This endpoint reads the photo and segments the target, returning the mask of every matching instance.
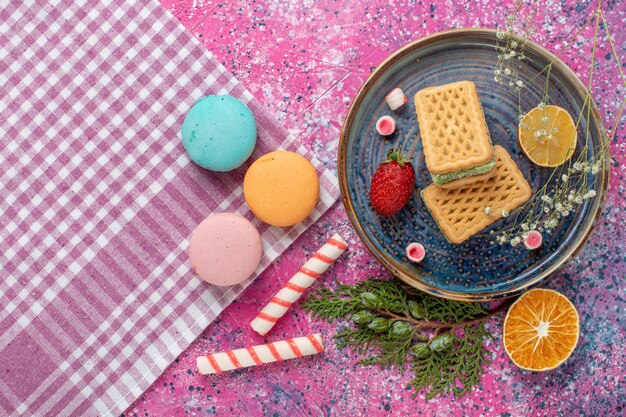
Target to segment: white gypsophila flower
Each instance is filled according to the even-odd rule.
[[[509,68],[505,68],[504,70],[504,74],[506,75],[510,75],[511,74],[511,70]]]
[[[549,204],[553,202],[552,198],[547,195],[543,195],[541,198],[542,201]]]
[[[523,81],[520,80],[516,81],[516,83],[517,87],[522,88],[524,85]]]
[[[582,197],[583,199],[587,199],[592,198],[596,196],[596,191],[594,190],[589,190],[589,191],[585,193]]]
[[[564,207],[563,206],[560,202],[557,202],[554,207],[555,207],[555,209],[559,212],[563,211]]]
[[[512,41],[511,43],[511,47],[513,48],[517,48],[518,44],[516,41]]]
[[[544,207],[543,211],[546,213],[549,213],[550,211],[551,210],[547,207]]]
[[[594,174],[598,173],[600,169],[601,162],[598,160],[594,162],[591,168],[591,173]]]
[[[501,40],[505,38],[505,36],[506,36],[504,32],[498,31],[496,35],[497,38]]]
[[[537,107],[541,109],[544,109],[546,105],[547,104],[543,101],[541,101],[539,102]]]
[[[574,203],[578,204],[582,204],[583,200],[583,197],[579,195],[575,197],[574,202]]]
[[[501,74],[501,70],[499,69],[495,69],[494,72],[494,74],[498,75]],[[505,72],[506,74],[506,69]]]
[[[521,244],[521,239],[519,236],[514,238],[510,241],[511,246],[515,247],[515,246],[519,245],[520,242]]]
[[[517,54],[517,52],[513,50],[509,52],[509,56],[511,57],[515,57]]]
[[[501,215],[504,219],[505,218],[509,215],[509,211],[507,210],[502,210]]]
[[[573,165],[573,170],[576,171],[581,171],[583,169],[583,165],[582,163],[577,161]]]
[[[492,208],[488,206],[486,208],[485,206],[484,212],[485,210],[485,214],[490,215],[492,211]]]
[[[548,229],[551,229],[557,226],[558,222],[557,219],[553,218],[550,218],[544,222],[544,226]]]
[[[569,176],[567,174],[563,174],[561,178],[564,182],[569,180]]]
[[[528,231],[529,229],[529,225],[525,223],[523,223],[522,222],[521,227],[523,231]]]
[[[495,77],[494,75],[494,81],[499,83],[500,82],[502,81],[501,77],[500,77],[496,75]]]

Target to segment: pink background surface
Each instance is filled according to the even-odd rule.
[[[626,360],[624,323],[626,260],[624,253],[625,192],[624,169],[626,142],[623,118],[611,147],[614,159],[610,191],[603,217],[583,252],[546,285],[564,293],[574,302],[581,316],[581,341],[570,360],[555,371],[540,374],[521,371],[507,358],[499,338],[503,316],[496,316],[487,325],[498,337],[488,345],[494,357],[480,387],[461,399],[447,397],[425,402],[423,393],[413,400],[405,385],[410,375],[355,365],[357,357],[347,350],[338,350],[331,338],[338,326],[309,318],[299,307],[293,308],[264,340],[247,326],[259,309],[291,274],[335,230],[352,244],[343,261],[330,270],[321,281],[353,282],[368,277],[389,277],[357,240],[340,202],[275,262],[202,334],[126,412],[127,416],[274,415],[503,415],[623,415],[626,411],[624,365]],[[454,27],[495,27],[504,23],[504,15],[512,3],[496,1],[396,1],[392,2],[339,0],[243,1],[161,0],[164,5],[230,70],[277,119],[322,160],[333,166],[342,121],[352,98],[373,68],[398,47],[422,36]],[[326,337],[326,352],[316,357],[258,367],[207,378],[197,374],[194,363],[197,355],[321,331]],[[544,0],[536,17],[534,40],[556,52],[581,21],[592,16],[595,4]],[[610,56],[606,39],[599,46],[593,93],[608,126],[625,93],[626,87],[619,84],[616,61]],[[612,1],[603,6],[622,63],[626,62],[626,2]],[[563,58],[586,82],[593,30],[591,26]]]

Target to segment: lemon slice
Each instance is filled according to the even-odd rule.
[[[570,159],[576,147],[577,135],[577,130],[571,115],[563,108],[553,105],[547,105],[542,108],[536,107],[526,114],[521,121],[518,128],[518,136],[520,145],[524,153],[531,161],[540,166],[547,167],[556,167]]]

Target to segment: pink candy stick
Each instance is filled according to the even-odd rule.
[[[311,355],[322,352],[324,349],[322,337],[320,333],[316,333],[307,336],[294,338],[262,345],[258,345],[245,348],[210,354],[203,356],[197,357],[197,365],[199,373],[204,375],[211,374],[268,363]]]
[[[261,335],[265,335],[272,329],[274,325],[288,310],[291,305],[298,300],[306,289],[322,274],[327,270],[330,266],[348,247],[346,242],[336,233],[311,257],[270,301],[255,318],[251,323],[251,328]]]

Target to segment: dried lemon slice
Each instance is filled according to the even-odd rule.
[[[563,295],[555,291],[546,289],[532,289],[521,296],[510,308],[506,316],[503,327],[503,341],[506,352],[517,366],[526,370],[539,371],[544,371],[556,368],[570,356],[578,341],[579,335],[579,316],[573,304]]]

